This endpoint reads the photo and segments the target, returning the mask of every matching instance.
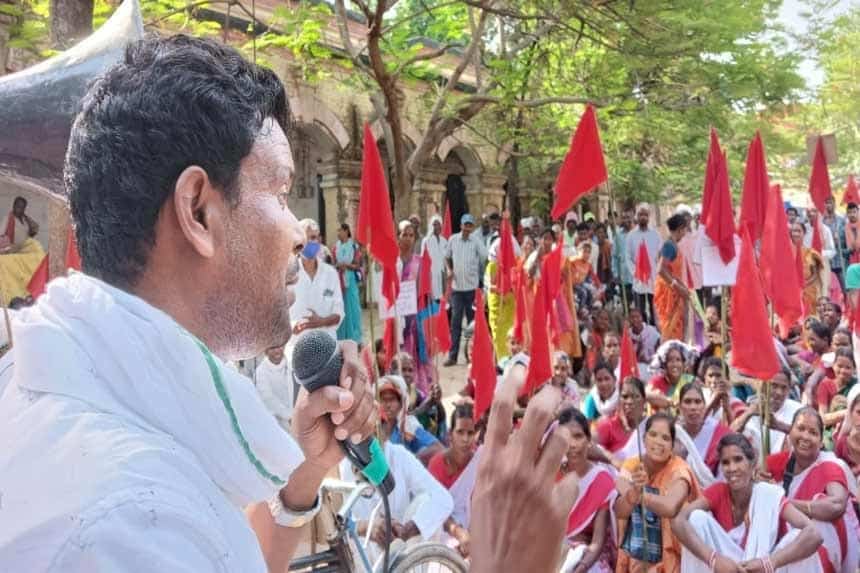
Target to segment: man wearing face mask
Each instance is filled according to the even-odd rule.
[[[320,329],[336,338],[337,329],[344,315],[344,307],[339,277],[337,271],[330,265],[321,260],[320,253],[322,246],[318,240],[309,240],[302,248],[299,259],[298,281],[295,287],[296,301],[290,308],[290,317],[293,335],[287,345],[286,354],[290,361],[292,356],[292,348],[299,334],[307,330]]]

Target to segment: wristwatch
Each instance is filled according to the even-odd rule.
[[[292,528],[298,528],[310,522],[317,514],[321,508],[320,495],[317,496],[313,506],[309,509],[303,512],[297,512],[286,507],[281,500],[279,491],[269,500],[268,504],[270,512],[276,523],[280,526]]]

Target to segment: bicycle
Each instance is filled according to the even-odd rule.
[[[353,507],[360,498],[373,496],[374,486],[364,482],[354,483],[328,478],[322,484],[320,494],[330,508],[331,497],[337,495],[345,496],[340,508],[334,515],[334,530],[326,536],[329,549],[293,560],[287,571],[307,573],[383,573],[381,559],[372,565],[366,550],[369,534],[362,540],[357,532],[356,523],[352,516]],[[432,572],[468,573],[468,565],[456,551],[438,542],[420,542],[405,546],[391,555],[391,562],[388,573]],[[357,554],[359,567],[357,568],[353,553]],[[371,515],[371,523],[379,507]]]

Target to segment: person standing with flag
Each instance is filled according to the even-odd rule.
[[[415,386],[424,395],[428,394],[432,380],[432,365],[429,359],[429,355],[426,351],[426,342],[423,329],[419,327],[418,314],[413,314],[405,317],[401,316],[402,342],[402,348],[412,356],[415,367]],[[415,254],[415,248],[416,236],[413,224],[408,220],[403,220],[398,225],[399,235],[398,242],[400,253],[397,265],[400,270],[399,279],[402,285],[413,281],[416,286],[415,293],[420,292],[421,262],[421,256]],[[416,310],[419,303],[416,299]],[[422,347],[425,351],[421,352]]]
[[[430,220],[430,227],[427,235],[423,238],[420,252],[427,251],[431,260],[431,295],[434,302],[438,302],[442,297],[444,293],[445,276],[446,272],[445,257],[449,240],[443,235],[443,220],[438,214],[434,214]]]
[[[690,293],[685,283],[686,262],[678,245],[687,228],[687,220],[682,213],[677,213],[667,220],[670,237],[663,245],[660,251],[659,267],[654,290],[654,309],[656,313],[658,327],[666,340],[680,340],[684,338],[684,327],[687,311],[688,298]]]
[[[651,272],[651,278],[647,283],[638,279],[633,282],[633,290],[636,296],[636,307],[646,314],[650,322],[654,323],[655,319],[653,300],[654,286],[654,280],[656,273],[658,256],[662,244],[662,240],[656,230],[649,227],[650,215],[650,208],[647,204],[643,203],[636,208],[636,219],[637,227],[627,233],[626,252],[626,261],[630,272],[635,278],[637,263],[636,258],[643,243],[647,251]]]

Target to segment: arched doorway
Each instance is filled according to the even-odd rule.
[[[298,219],[311,218],[319,223],[322,235],[329,241],[333,239],[327,235],[326,222],[326,206],[321,184],[324,173],[331,170],[336,161],[340,148],[337,142],[325,129],[318,125],[296,122],[290,131],[289,140],[291,145],[295,167],[295,177],[289,200],[290,209]]]

